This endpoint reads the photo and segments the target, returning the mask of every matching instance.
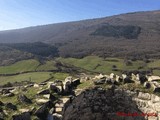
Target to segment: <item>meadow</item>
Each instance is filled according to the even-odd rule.
[[[151,61],[147,63],[141,60],[131,61],[131,63],[130,65],[126,65],[126,64],[122,58],[103,58],[95,56],[88,56],[81,59],[75,58],[60,58],[62,57],[57,58],[54,60],[44,61],[43,64],[39,62],[40,61],[34,59],[24,60],[20,61],[8,66],[1,66],[0,69],[0,74],[8,74],[25,72],[30,71],[30,73],[25,73],[17,75],[9,76],[0,76],[0,85],[6,84],[8,82],[14,82],[18,81],[19,82],[27,80],[38,83],[42,82],[54,76],[54,79],[63,79],[69,75],[68,73],[61,73],[48,72],[48,70],[54,70],[58,69],[56,65],[56,61],[58,61],[69,66],[74,66],[80,69],[81,69],[92,72],[107,74],[114,73],[120,75],[121,73],[121,71],[130,70],[148,70],[152,68],[154,68],[153,70],[153,74],[156,75],[160,75],[160,70],[156,68],[160,68],[160,60],[156,59],[150,60]]]

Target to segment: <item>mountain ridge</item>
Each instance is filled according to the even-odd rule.
[[[59,51],[59,55],[63,57],[83,57],[89,55],[96,55],[104,57],[119,57],[132,56],[137,57],[141,56],[158,57],[159,55],[158,53],[160,50],[158,46],[160,45],[159,39],[160,37],[160,9],[155,11],[144,12],[137,12],[117,15],[95,19],[83,20],[79,21],[69,22],[54,24],[44,25],[36,27],[32,27],[15,30],[3,31],[0,32],[0,43],[25,43],[32,42],[30,43],[38,42],[42,42],[53,45],[57,47]],[[98,30],[98,34],[92,34],[97,32]]]

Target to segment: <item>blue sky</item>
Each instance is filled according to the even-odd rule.
[[[80,20],[87,19],[96,18],[114,15],[118,14],[123,13],[138,11],[160,10],[160,0],[0,0],[0,30],[14,29],[26,27],[46,24],[63,22]]]

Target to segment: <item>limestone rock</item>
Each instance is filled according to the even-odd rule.
[[[60,89],[55,85],[57,84],[51,84],[50,86],[50,90],[56,93],[60,93],[61,92]]]
[[[36,99],[36,103],[41,105],[42,104],[43,104],[49,101],[48,99]]]
[[[140,92],[139,91],[138,98],[146,100],[150,100],[151,99],[151,95],[149,93],[145,93]]]
[[[54,113],[53,116],[53,120],[62,120],[62,115],[57,113]]]
[[[14,93],[7,93],[2,96],[6,97],[13,97],[14,95]]]

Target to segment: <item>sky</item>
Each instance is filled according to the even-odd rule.
[[[160,0],[0,0],[0,30],[4,30],[22,28],[32,26],[42,25],[47,24],[64,22],[81,20],[88,19],[97,18],[115,15],[119,14],[124,13],[139,11],[143,11],[160,10]]]

